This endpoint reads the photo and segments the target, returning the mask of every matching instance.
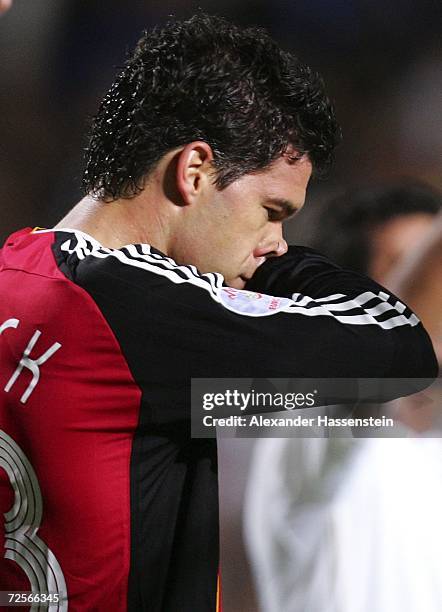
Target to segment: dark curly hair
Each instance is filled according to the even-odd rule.
[[[143,189],[145,177],[166,152],[195,140],[205,141],[211,146],[214,156],[215,184],[222,189],[243,175],[264,169],[292,146],[300,154],[308,154],[316,173],[322,173],[329,165],[340,134],[332,106],[325,94],[321,77],[291,54],[282,50],[261,28],[239,28],[220,17],[199,14],[186,21],[169,23],[163,28],[144,33],[130,57],[103,100],[93,122],[89,144],[86,150],[86,167],[83,180],[85,190],[107,200],[132,197]]]

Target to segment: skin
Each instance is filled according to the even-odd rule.
[[[174,259],[178,264],[193,264],[202,272],[220,272],[228,285],[241,289],[256,270],[267,258],[281,256],[288,250],[282,234],[282,223],[303,206],[312,168],[307,156],[293,162],[292,151],[278,159],[264,171],[243,176],[221,191],[214,186],[213,155],[210,146],[204,142],[197,141],[170,152],[162,158],[147,179],[143,191],[131,200],[121,199],[108,203],[89,197],[82,200],[55,228],[79,229],[91,235],[105,246],[115,249],[130,243],[148,243]]]
[[[386,279],[396,265],[414,248],[426,239],[428,232],[434,221],[434,216],[426,213],[413,213],[396,217],[377,227],[373,232],[371,241],[372,249],[372,255],[368,275],[382,284],[385,284]]]
[[[12,4],[12,0],[0,0],[0,16],[4,13],[10,8]]]

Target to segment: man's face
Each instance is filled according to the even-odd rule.
[[[179,237],[176,241],[171,255],[178,263],[193,264],[202,272],[218,272],[224,275],[226,283],[233,287],[242,289],[257,269],[268,257],[279,256],[286,252],[287,246],[282,234],[282,223],[303,206],[308,182],[311,175],[312,165],[306,156],[295,162],[283,155],[268,170],[255,174],[245,175],[221,191],[217,190],[213,183],[208,183],[203,197],[197,206],[190,207],[185,212]]]
[[[427,213],[419,212],[399,215],[378,226],[373,232],[371,238],[372,257],[369,267],[368,274],[375,280],[382,284],[391,272],[395,265],[399,263],[403,257],[424,240],[425,236],[431,227],[434,220],[433,215]]]
[[[1,15],[5,12],[11,7],[12,1],[13,0],[0,0],[0,15]]]

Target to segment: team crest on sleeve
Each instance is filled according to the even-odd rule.
[[[229,287],[222,287],[219,294],[222,304],[228,309],[239,314],[251,316],[268,316],[285,309],[291,303],[291,299],[272,296],[256,292],[241,290]]]

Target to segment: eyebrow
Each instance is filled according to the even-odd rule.
[[[277,206],[282,210],[274,212],[279,212],[284,213],[284,218],[290,218],[298,211],[298,207],[288,200],[277,198],[266,198],[266,203],[273,204]]]

